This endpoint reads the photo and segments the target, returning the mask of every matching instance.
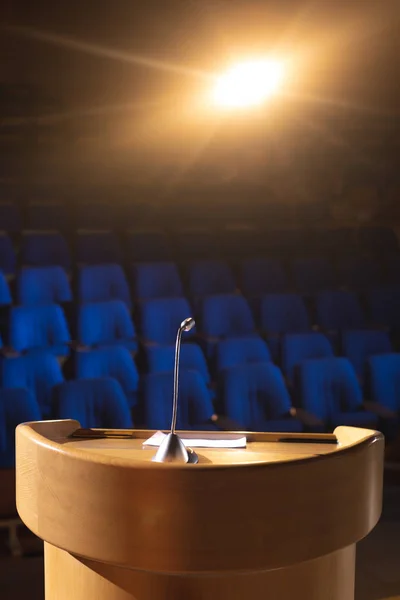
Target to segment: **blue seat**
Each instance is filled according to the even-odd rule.
[[[326,331],[331,332],[346,329],[358,329],[363,327],[365,323],[363,312],[355,294],[351,292],[339,291],[328,291],[319,293],[316,298],[316,308],[317,324]]]
[[[15,233],[20,231],[21,227],[21,221],[19,209],[19,205],[12,203],[0,203],[0,231],[5,231],[11,233]]]
[[[210,376],[206,360],[201,349],[197,344],[191,343],[186,343],[181,346],[180,361],[180,366],[181,370],[192,370],[200,373],[208,385],[210,382]],[[166,346],[149,346],[146,348],[149,372],[154,373],[171,372],[174,370],[175,346],[170,345]]]
[[[215,343],[219,340],[226,338],[246,336],[255,333],[256,328],[252,313],[246,300],[241,295],[225,294],[205,297],[202,308],[202,333],[211,343]]]
[[[152,343],[165,345],[174,344],[176,339],[177,331],[182,321],[192,315],[192,311],[188,301],[184,298],[163,298],[150,300],[142,303],[141,308],[141,330],[145,343]],[[184,333],[184,339],[194,333],[194,329],[189,333]]]
[[[122,252],[117,238],[113,232],[109,231],[94,231],[92,232],[78,233],[76,237],[76,258],[78,263],[83,264],[96,264],[121,263],[123,259]]]
[[[312,332],[301,334],[287,334],[282,337],[282,370],[288,381],[292,384],[294,383],[295,371],[304,360],[331,357],[334,355],[332,347],[327,337],[319,333]]]
[[[122,267],[117,264],[105,264],[103,265],[91,265],[83,266],[79,269],[78,284],[78,293],[80,302],[99,302],[113,300],[122,300],[130,310],[132,305],[129,287]]]
[[[390,353],[393,351],[389,335],[385,331],[373,330],[351,330],[343,332],[342,337],[342,354],[349,359],[355,370],[359,378],[363,380],[365,376],[365,372],[368,360],[372,355]]]
[[[303,428],[301,422],[291,417],[290,412],[292,404],[280,369],[271,363],[248,364],[225,371],[224,392],[224,400],[225,414],[240,425],[243,431],[267,431],[300,432]]]
[[[55,304],[50,305],[32,306],[19,306],[11,309],[10,324],[10,344],[13,349],[19,352],[41,349],[50,351],[57,356],[67,356],[69,353],[69,345],[71,339],[64,313],[61,307]]]
[[[54,230],[54,229],[62,231],[68,228],[68,214],[63,204],[57,203],[35,203],[29,205],[27,219],[29,228],[35,230]]]
[[[115,203],[112,204],[104,202],[92,202],[81,202],[76,206],[75,223],[75,229],[85,229],[89,230],[91,229],[106,230],[115,225],[115,217],[117,208]]]
[[[12,299],[10,289],[8,283],[4,275],[0,270],[0,306],[4,306],[11,305],[12,303]]]
[[[79,343],[85,346],[95,346],[122,345],[132,352],[136,352],[138,347],[136,332],[133,322],[127,307],[121,300],[113,300],[107,302],[89,303],[82,305],[79,310],[78,319],[78,339]]]
[[[342,259],[339,269],[341,283],[351,289],[360,290],[364,290],[375,285],[379,285],[382,280],[382,273],[378,261],[370,257],[347,257]]]
[[[179,382],[179,399],[177,417],[177,430],[199,430],[216,429],[210,422],[211,418],[215,412],[211,400],[209,391],[203,378],[197,371],[180,371]],[[145,422],[147,428],[161,430],[170,428],[172,413],[173,389],[173,373],[168,373],[148,375],[145,380],[144,387]]]
[[[80,379],[85,378],[111,377],[117,380],[120,384],[125,394],[128,404],[131,408],[137,404],[137,398],[139,382],[139,374],[135,363],[129,351],[124,346],[114,346],[88,350],[84,350],[76,352],[76,377]]]
[[[21,388],[17,389],[7,389],[0,390],[0,469],[12,469],[15,465],[15,429],[20,423],[32,421],[38,421],[42,419],[39,407],[31,394],[26,389]]]
[[[271,357],[269,349],[265,341],[255,335],[251,337],[246,337],[227,339],[219,342],[217,346],[216,355],[216,363],[218,372],[231,368],[247,364],[260,363],[267,363],[271,361]]]
[[[368,291],[366,298],[371,322],[375,325],[384,325],[394,329],[400,329],[400,312],[399,308],[400,304],[400,285],[393,285],[391,286],[383,286],[374,288]]]
[[[68,247],[65,240],[61,234],[54,232],[46,232],[42,233],[26,233],[22,236],[21,251],[21,262],[23,265],[42,266],[49,266],[58,265],[67,270],[70,270],[71,262]]]
[[[124,393],[118,381],[112,378],[92,378],[65,382],[56,388],[55,413],[57,419],[76,419],[83,428],[132,428],[133,424],[128,404]]]
[[[296,287],[300,293],[307,294],[313,294],[321,290],[334,288],[337,283],[334,272],[330,264],[324,258],[305,258],[303,259],[297,259],[293,261],[292,268],[293,277]]]
[[[69,281],[65,270],[59,266],[49,266],[47,267],[27,267],[22,269],[19,274],[17,282],[18,296],[18,303],[24,305],[29,305],[50,304],[54,303],[59,304],[72,301],[72,293]]]
[[[269,294],[261,297],[261,323],[262,331],[266,334],[268,344],[274,360],[278,360],[280,352],[280,336],[286,333],[295,333],[308,332],[310,328],[309,318],[304,301],[300,295],[294,294]]]
[[[387,354],[371,356],[368,361],[369,365],[371,399],[386,408],[400,414],[400,353],[394,353],[392,354]]]
[[[132,265],[135,296],[139,299],[166,298],[183,296],[183,288],[177,267],[174,263],[163,262],[157,263],[144,263]]]
[[[6,275],[10,275],[15,274],[16,270],[16,255],[10,238],[5,234],[0,233],[0,270]]]
[[[189,288],[191,296],[198,298],[216,294],[225,294],[234,293],[236,289],[235,279],[231,270],[225,262],[216,260],[204,260],[192,263],[189,268]]]
[[[255,297],[270,293],[283,292],[288,289],[288,281],[284,270],[279,260],[263,258],[252,258],[242,262],[241,267],[241,290],[246,296]]]
[[[217,240],[217,236],[208,230],[194,229],[192,230],[182,231],[178,233],[177,238],[178,255],[183,258],[189,260],[215,257],[219,255],[219,249]]]
[[[165,234],[159,231],[150,231],[137,231],[129,233],[127,239],[127,254],[131,260],[136,262],[155,261],[164,261],[171,258],[171,253],[167,238]]]
[[[300,395],[302,408],[312,413],[324,422],[327,428],[332,429],[340,425],[365,427],[375,429],[378,422],[377,416],[373,413],[363,409],[362,391],[355,372],[349,360],[345,358],[334,357],[322,359],[303,361],[300,367]]]
[[[21,356],[6,358],[2,361],[2,387],[7,388],[25,387],[33,395],[39,406],[43,417],[48,418],[52,416],[53,391],[55,386],[63,382],[64,378],[58,360],[52,353],[44,351],[37,351]]]

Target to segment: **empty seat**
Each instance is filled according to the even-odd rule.
[[[306,258],[302,259],[297,259],[293,261],[292,268],[293,277],[296,287],[300,293],[307,294],[312,294],[321,290],[327,289],[335,287],[337,282],[335,276],[332,266],[324,258]]]
[[[55,232],[31,233],[26,233],[22,236],[21,251],[21,261],[23,265],[42,266],[47,266],[58,265],[69,271],[71,264],[68,247],[65,240],[61,234]]]
[[[175,343],[177,331],[182,321],[192,315],[192,311],[188,302],[185,298],[164,298],[150,300],[142,303],[141,308],[141,330],[145,343],[153,343],[166,345]],[[193,329],[190,333],[183,333],[184,339],[194,333]]]
[[[364,327],[365,319],[361,307],[355,294],[347,291],[328,291],[317,294],[316,303],[317,324],[326,331],[335,331],[345,329],[356,329]]]
[[[125,394],[129,406],[132,407],[137,404],[137,398],[139,382],[139,374],[135,363],[129,351],[124,346],[115,346],[113,347],[100,348],[92,350],[84,350],[76,352],[76,377],[80,379],[85,378],[111,377],[117,380],[121,386]]]
[[[127,254],[130,260],[135,262],[156,261],[163,261],[167,260],[171,257],[171,253],[167,238],[165,234],[159,231],[138,231],[134,232],[130,232],[127,237]]]
[[[373,330],[353,330],[343,332],[342,337],[342,354],[349,359],[353,366],[359,378],[364,379],[368,358],[376,354],[383,354],[392,352],[392,345],[389,336],[385,331]]]
[[[211,421],[214,411],[209,391],[203,377],[197,371],[181,371],[179,378],[179,401],[177,415],[177,429],[192,430],[214,429]],[[151,429],[169,429],[171,424],[173,392],[173,373],[168,373],[148,375],[145,380],[144,387],[145,426]]]
[[[185,231],[179,232],[177,236],[177,242],[178,256],[180,261],[185,260],[198,259],[211,257],[215,257],[219,255],[219,249],[216,235],[208,230],[193,229]]]
[[[245,431],[267,431],[298,432],[302,431],[302,425],[300,421],[291,417],[290,411],[292,407],[289,395],[280,369],[271,363],[251,364],[227,370],[225,375],[224,388],[224,405],[226,415],[237,423]]]
[[[241,291],[247,296],[254,297],[270,293],[281,292],[286,291],[288,287],[287,277],[280,261],[275,259],[259,258],[252,258],[242,262],[241,269]]]
[[[375,429],[378,421],[377,416],[373,413],[363,409],[362,391],[355,372],[348,358],[333,358],[303,361],[300,367],[300,395],[302,407],[322,420],[327,428],[332,429],[340,425],[365,427]]]
[[[256,328],[250,308],[246,300],[241,295],[228,294],[224,295],[224,294],[207,297],[204,301],[202,309],[202,332],[207,338],[217,340],[222,338],[242,336],[254,333]]]
[[[396,413],[400,413],[400,353],[392,354],[376,355],[369,358],[368,362],[369,364],[371,399],[386,408]]]
[[[340,280],[342,284],[349,288],[357,290],[361,290],[381,284],[382,276],[381,269],[378,261],[370,257],[346,257],[341,263],[339,268],[340,276]]]
[[[107,301],[109,302],[88,303],[81,306],[79,310],[78,321],[78,342],[86,346],[95,346],[122,345],[132,352],[136,351],[138,346],[136,332],[126,304],[119,300]]]
[[[333,356],[333,349],[327,337],[319,333],[310,332],[302,334],[287,334],[282,337],[282,368],[285,375],[289,382],[293,384],[296,369],[304,360],[311,359],[324,358]]]
[[[56,388],[55,414],[58,419],[76,419],[83,428],[132,428],[133,424],[128,404],[124,393],[117,380],[110,378],[93,378],[65,382]]]
[[[33,397],[28,390],[19,388],[20,389],[8,389],[0,390],[0,469],[14,468],[15,464],[15,429],[20,423],[32,421],[38,421],[42,419],[39,407]]]
[[[208,385],[210,382],[210,376],[206,360],[201,349],[197,344],[191,343],[181,345],[180,360],[180,369],[198,371],[202,376]],[[166,346],[150,346],[146,347],[149,372],[151,373],[170,372],[174,371],[175,349],[174,345]]]
[[[65,270],[59,266],[50,266],[48,267],[27,267],[22,269],[18,277],[18,303],[25,305],[54,304],[59,304],[72,301],[72,293],[69,281]]]
[[[271,357],[270,352],[266,342],[256,335],[251,337],[246,337],[227,339],[219,342],[217,346],[216,357],[217,371],[221,371],[230,368],[247,364],[271,362]]]
[[[236,288],[235,280],[232,271],[225,262],[214,260],[205,260],[203,261],[198,261],[190,265],[189,270],[189,286],[190,294],[196,298],[201,298],[209,295],[220,294],[227,294],[235,292]]]
[[[68,227],[67,212],[64,205],[60,203],[35,203],[29,205],[27,218],[28,222],[28,226],[30,229],[43,230],[64,230]]]
[[[85,264],[122,263],[122,252],[117,239],[114,233],[110,231],[94,231],[92,232],[86,232],[78,233],[76,237],[76,258],[78,263]]]
[[[183,288],[177,267],[174,263],[163,262],[157,263],[147,263],[135,264],[133,267],[133,276],[135,295],[138,299],[165,298],[183,296]]]
[[[5,231],[10,233],[14,233],[19,232],[21,228],[21,224],[20,213],[19,208],[17,204],[9,203],[0,203],[0,231]]]
[[[375,325],[385,325],[394,329],[400,328],[400,312],[399,308],[400,304],[400,285],[393,285],[374,288],[368,291],[366,298],[371,322]]]
[[[5,234],[0,233],[0,270],[6,275],[11,275],[15,274],[16,268],[16,255],[10,238]]]
[[[23,387],[27,389],[32,393],[40,408],[43,417],[48,418],[52,416],[53,393],[54,387],[64,381],[64,378],[58,360],[52,353],[44,351],[32,352],[22,356],[7,358],[2,361],[2,384],[4,388],[10,388]]]
[[[3,273],[0,270],[0,306],[4,306],[12,304],[12,299],[9,286],[7,281]]]
[[[132,305],[129,287],[123,270],[121,266],[117,264],[105,264],[103,265],[91,265],[83,266],[79,269],[78,282],[78,293],[80,302],[94,302],[114,300],[120,300],[124,302],[130,310]]]
[[[20,352],[39,349],[48,350],[57,356],[67,356],[69,353],[69,346],[71,339],[64,313],[61,307],[55,304],[50,305],[32,306],[19,306],[11,309],[10,326],[10,344],[13,349]]]
[[[75,217],[75,229],[107,229],[115,225],[116,205],[114,202],[113,204],[102,202],[87,202],[81,202],[76,206]]]

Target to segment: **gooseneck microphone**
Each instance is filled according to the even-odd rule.
[[[170,432],[160,445],[158,450],[153,459],[154,462],[171,463],[198,463],[198,458],[192,449],[189,453],[180,437],[175,433],[177,416],[179,384],[179,370],[180,356],[181,340],[183,332],[188,332],[195,326],[195,322],[193,318],[187,318],[181,324],[178,330],[177,334],[175,350],[174,376],[173,387],[173,399],[172,416]]]

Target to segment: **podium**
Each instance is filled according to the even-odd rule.
[[[355,544],[371,531],[380,517],[382,496],[384,443],[382,435],[374,431],[345,427],[336,428],[337,444],[326,444],[306,434],[247,433],[247,448],[238,449],[196,449],[200,461],[195,465],[158,464],[151,461],[156,449],[141,446],[153,432],[133,430],[131,439],[77,439],[69,437],[80,426],[77,421],[47,421],[19,425],[16,436],[16,487],[18,512],[25,525],[45,541],[45,574],[46,600],[242,600],[352,600],[354,596]]]

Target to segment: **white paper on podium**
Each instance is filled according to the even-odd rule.
[[[246,448],[246,437],[233,434],[225,434],[221,432],[203,434],[201,438],[194,437],[189,433],[179,433],[179,436],[185,445],[192,448],[198,447],[211,448]],[[166,436],[162,431],[158,431],[143,443],[143,446],[152,446],[159,447]]]

